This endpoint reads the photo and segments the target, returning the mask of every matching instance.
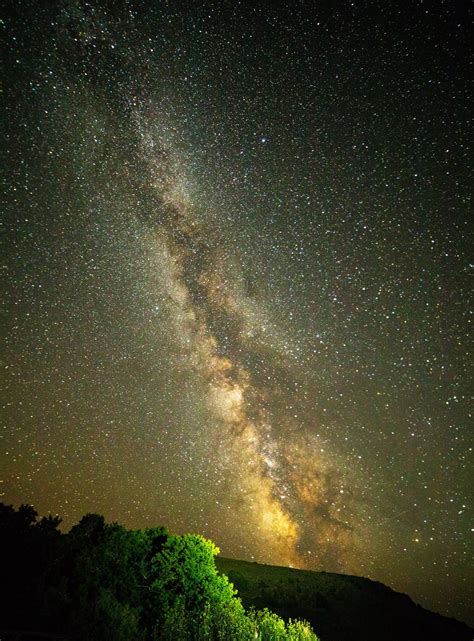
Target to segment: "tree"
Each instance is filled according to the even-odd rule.
[[[45,595],[52,580],[61,537],[58,527],[61,520],[55,516],[44,517],[38,520],[38,514],[31,505],[21,505],[16,511],[12,506],[0,503],[0,564],[3,582],[8,587],[1,601],[0,616],[4,626],[20,619],[24,626],[34,627],[40,625],[44,617],[44,605]]]
[[[199,535],[170,535],[164,527],[129,531],[117,523],[107,524],[101,515],[88,514],[64,536],[58,530],[60,518],[50,516],[38,520],[38,513],[30,506],[22,506],[16,511],[13,507],[0,504],[0,551],[4,581],[9,588],[2,604],[2,621],[15,628],[19,622],[37,631],[66,633],[71,640],[92,641],[188,641],[256,641],[317,641],[307,624],[296,621],[287,623],[267,610],[247,613],[228,578],[217,571],[214,559],[219,550],[213,543]]]
[[[207,605],[212,612],[217,607],[230,603],[236,593],[226,576],[218,574],[213,558],[220,551],[212,542],[199,535],[185,535],[183,536],[169,536],[162,548],[151,560],[151,596],[153,604],[152,610],[157,614],[157,625],[162,627],[170,617],[176,618],[178,612],[185,612],[190,627],[196,629],[203,626]]]

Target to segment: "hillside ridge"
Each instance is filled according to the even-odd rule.
[[[410,596],[396,591],[383,583],[364,577],[320,571],[307,570],[263,564],[218,556],[215,561],[219,571],[227,575],[238,591],[245,607],[254,606],[258,608],[267,607],[284,618],[302,617],[309,622],[322,641],[397,641],[403,640],[424,641],[474,641],[474,630],[466,624],[455,619],[430,611],[415,603]]]

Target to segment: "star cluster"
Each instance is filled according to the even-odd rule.
[[[472,486],[469,399],[469,207],[467,66],[469,18],[461,3],[413,2],[403,7],[380,2],[344,2],[331,10],[319,3],[156,3],[67,1],[49,6],[25,0],[8,4],[2,24],[7,50],[4,251],[3,427],[5,444],[3,501],[34,504],[39,511],[60,513],[67,528],[91,510],[131,527],[164,524],[176,532],[197,531],[217,541],[224,555],[275,564],[369,576],[407,593],[427,607],[468,620],[474,580],[470,567]]]

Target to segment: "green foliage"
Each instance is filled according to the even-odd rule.
[[[17,512],[10,506],[0,505],[0,553],[4,562],[6,584],[12,586],[11,595],[2,605],[2,621],[25,625],[24,611],[32,614],[25,622],[31,629],[61,632],[73,640],[90,641],[271,641],[317,641],[307,624],[296,621],[286,623],[267,609],[247,613],[227,577],[217,571],[214,558],[220,551],[213,543],[199,535],[171,536],[163,527],[129,531],[117,524],[106,524],[102,515],[88,514],[64,536],[58,530],[59,520],[56,516],[38,520],[38,514],[29,506],[22,506]],[[21,604],[21,612],[13,607],[15,603]],[[11,607],[10,618],[5,615]]]
[[[220,550],[211,542],[198,535],[185,535],[183,536],[170,536],[159,553],[153,558],[151,563],[154,579],[151,587],[157,598],[166,607],[173,604],[177,596],[183,599],[184,606],[188,612],[198,611],[207,603],[227,602],[236,594],[226,576],[218,574],[214,562],[214,557]]]
[[[284,621],[279,617],[265,608],[262,610],[251,612],[251,615],[255,622],[258,634],[259,641],[279,641],[287,639],[286,632],[286,627]]]
[[[306,641],[315,640],[316,638],[312,630],[310,625],[305,621],[295,620],[290,619],[287,625],[288,638],[292,641]]]
[[[82,620],[78,622],[78,626],[81,630],[80,638],[94,640],[99,639],[106,641],[144,641],[146,637],[144,630],[141,629],[138,612],[128,604],[120,602],[110,590],[100,589],[95,605],[92,616],[83,616]]]
[[[161,624],[155,625],[153,638],[162,641],[181,641],[189,638],[189,619],[187,615],[183,597],[178,596],[174,601],[172,605],[165,606],[162,611]]]
[[[210,630],[212,634],[202,639],[213,639],[221,641],[225,641],[233,638],[241,640],[254,640],[256,638],[256,627],[251,618],[247,616],[239,598],[234,598],[226,604],[218,604],[213,607]]]
[[[157,616],[155,629],[161,631],[155,633],[156,638],[191,639],[219,639],[231,638],[238,628],[244,627],[240,619],[245,620],[245,612],[239,600],[235,598],[235,591],[226,576],[218,574],[213,558],[220,551],[213,543],[198,535],[185,535],[183,536],[169,536],[161,551],[154,556],[151,561],[152,574],[151,595],[153,602],[153,611]]]

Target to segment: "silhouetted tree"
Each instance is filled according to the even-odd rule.
[[[171,536],[164,527],[130,531],[115,523],[107,524],[101,515],[88,514],[64,536],[58,529],[60,518],[51,516],[40,518],[32,507],[23,505],[18,510],[0,503],[0,551],[4,582],[7,588],[0,613],[2,626],[26,628],[66,633],[71,640],[84,641],[214,641],[248,641],[276,639],[300,641],[317,639],[302,622],[291,622],[287,625],[278,617],[267,610],[247,613],[227,577],[217,572],[213,558],[220,551],[213,543],[199,535]]]
[[[22,505],[17,511],[10,505],[0,504],[0,566],[2,570],[2,582],[5,587],[4,596],[0,602],[0,616],[4,625],[21,620],[25,626],[39,626],[44,618],[44,596],[50,584],[58,555],[61,534],[57,528],[61,520],[57,517],[51,516],[38,519],[38,514],[32,506]]]

